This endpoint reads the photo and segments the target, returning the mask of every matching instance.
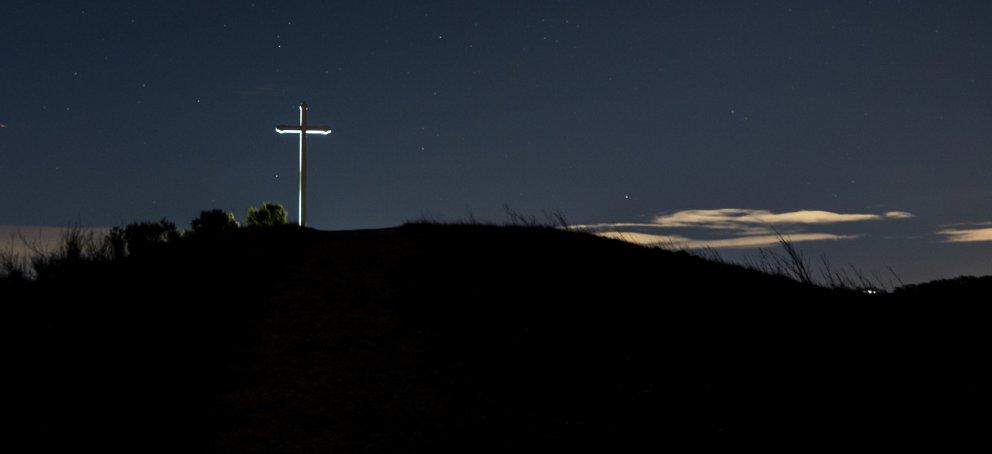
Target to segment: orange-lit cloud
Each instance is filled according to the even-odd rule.
[[[851,213],[841,213],[819,210],[804,210],[776,213],[765,210],[730,208],[723,209],[687,210],[657,216],[649,223],[611,223],[580,225],[575,227],[588,229],[647,228],[699,228],[744,231],[759,231],[770,232],[770,228],[785,226],[820,225],[883,220],[897,220],[913,218],[913,213],[901,211],[891,211],[881,214]]]
[[[770,246],[780,243],[777,232],[789,232],[783,234],[786,240],[793,242],[857,239],[858,235],[843,235],[821,232],[806,232],[802,230],[810,226],[822,226],[845,223],[890,220],[902,220],[915,217],[912,213],[901,211],[891,211],[883,213],[842,213],[820,210],[801,210],[778,213],[766,210],[734,208],[687,210],[656,216],[650,222],[636,223],[608,223],[573,226],[606,237],[620,239],[639,244],[669,247],[679,249],[720,248],[746,248]],[[677,235],[642,232],[671,229],[699,229],[728,231],[729,237],[713,239],[698,239]]]
[[[778,213],[764,210],[726,208],[707,210],[686,210],[664,215],[657,216],[654,220],[654,224],[660,227],[695,227],[736,230],[754,226],[762,226],[831,224],[880,220],[885,219],[904,219],[913,217],[912,213],[896,211],[879,214],[839,213],[820,210],[802,210]]]
[[[673,235],[659,235],[628,231],[610,231],[608,232],[598,232],[595,234],[603,237],[617,239],[637,244],[652,246],[659,246],[670,247],[676,249],[682,247],[683,244],[696,241],[686,237]]]
[[[955,228],[938,231],[937,234],[942,235],[945,237],[944,241],[953,243],[962,242],[973,242],[992,241],[992,227],[982,227],[978,228]]]
[[[710,240],[693,239],[681,236],[647,234],[636,232],[599,232],[597,235],[609,238],[619,239],[633,243],[649,246],[658,246],[676,249],[699,249],[706,248],[721,249],[766,247],[779,244],[780,238],[776,235],[752,235]],[[783,235],[783,239],[793,243],[800,242],[853,239],[858,236],[853,235],[839,235],[827,233],[797,233],[793,234]]]
[[[890,211],[883,214],[884,218],[889,219],[908,219],[916,217],[912,213],[901,211]]]

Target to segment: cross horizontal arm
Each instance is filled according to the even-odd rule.
[[[300,126],[290,125],[280,125],[276,126],[276,132],[281,134],[290,133],[300,133],[302,128]]]
[[[306,134],[317,134],[326,135],[331,133],[332,131],[330,127],[325,125],[318,126],[306,126]]]
[[[281,134],[290,133],[298,134],[304,131],[308,134],[315,134],[326,135],[332,133],[331,127],[322,125],[318,126],[311,126],[303,127],[295,125],[277,125],[275,131]]]

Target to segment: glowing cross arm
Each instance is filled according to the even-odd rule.
[[[298,134],[302,131],[304,131],[308,134],[315,134],[326,135],[332,133],[331,127],[322,125],[316,126],[307,126],[303,127],[296,125],[278,125],[275,129],[279,134],[291,133]]]

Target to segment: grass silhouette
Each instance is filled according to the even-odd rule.
[[[320,452],[627,452],[665,449],[740,447],[756,442],[769,449],[863,442],[967,442],[983,438],[989,374],[981,363],[991,277],[969,278],[903,287],[882,295],[867,295],[859,287],[814,285],[812,271],[768,273],[683,252],[643,247],[544,224],[520,215],[507,225],[415,222],[392,229],[324,232],[293,226],[227,229],[201,235],[171,236],[140,254],[115,254],[98,241],[69,233],[61,249],[35,263],[37,280],[15,275],[18,259],[1,259],[10,276],[0,280],[7,332],[16,343],[10,363],[10,408],[18,417],[13,432],[40,452],[99,446],[102,451]],[[796,266],[796,256],[777,266]]]

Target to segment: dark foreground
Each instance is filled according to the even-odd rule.
[[[225,235],[184,240],[147,255],[81,269],[40,282],[0,282],[9,353],[5,363],[9,443],[31,451],[314,452],[616,452],[680,451],[751,445],[793,451],[825,446],[857,448],[985,443],[989,431],[988,312],[990,278],[940,283],[882,296],[819,289],[678,253],[647,249],[585,235],[538,228],[414,225],[377,231],[323,232],[296,229],[240,230]]]

